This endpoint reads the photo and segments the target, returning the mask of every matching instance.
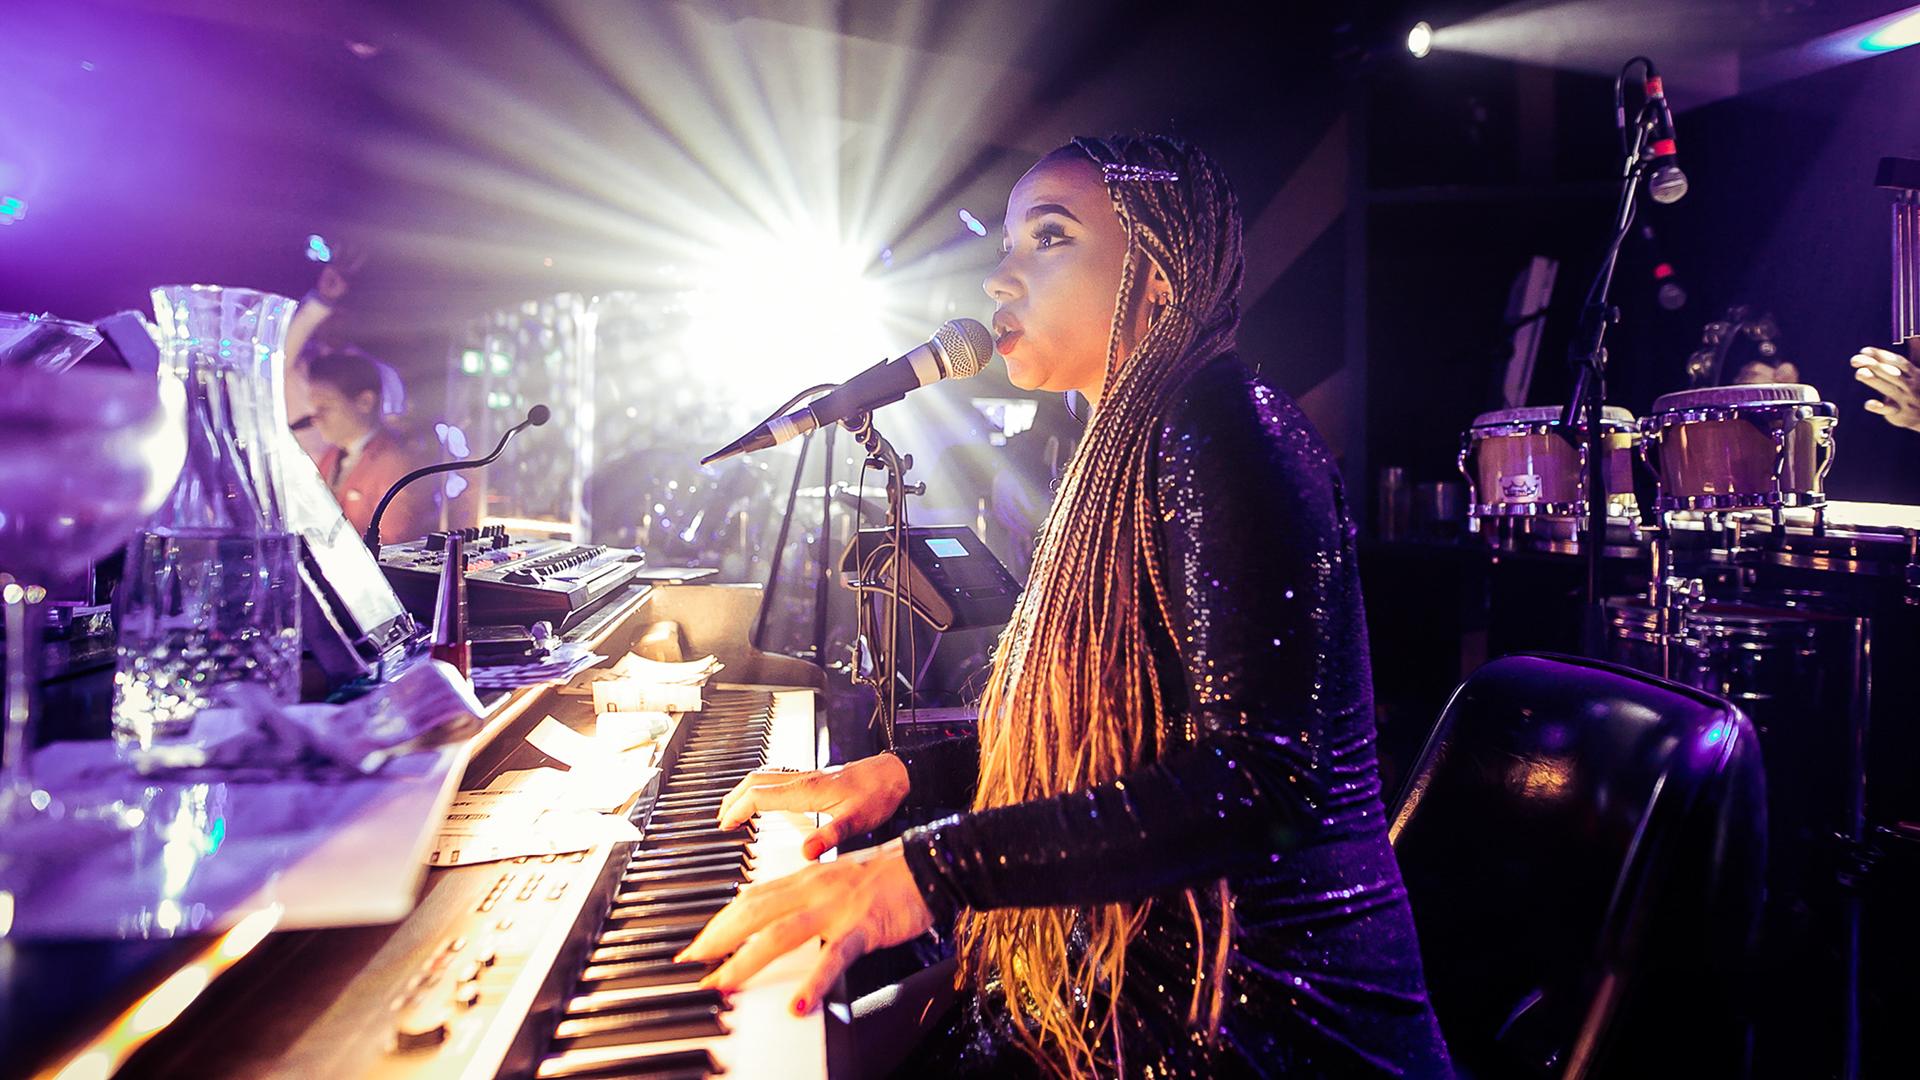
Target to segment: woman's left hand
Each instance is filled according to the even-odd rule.
[[[790,1006],[797,1016],[812,1010],[855,959],[868,952],[908,941],[930,929],[933,920],[906,863],[899,839],[880,846],[847,854],[832,862],[812,865],[772,881],[747,885],[729,905],[720,911],[676,959],[688,961],[716,959],[731,953],[732,957],[704,981],[702,985],[732,991],[775,959],[811,941],[824,941],[818,962],[799,987]]]

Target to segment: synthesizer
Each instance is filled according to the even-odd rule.
[[[644,556],[637,550],[551,539],[515,538],[499,525],[458,530],[466,540],[469,619],[476,624],[529,623],[544,619],[560,627],[633,581],[644,569]],[[438,532],[416,541],[382,546],[379,556],[380,567],[403,605],[418,618],[430,619],[450,533]]]
[[[826,1077],[828,1037],[822,1011],[795,1018],[786,1006],[817,957],[817,946],[787,955],[730,995],[697,986],[717,964],[674,964],[672,958],[743,884],[779,877],[806,864],[799,847],[814,821],[805,814],[762,814],[746,828],[719,833],[712,825],[721,796],[757,766],[813,768],[816,696],[812,691],[708,687],[702,711],[683,715],[665,753],[658,782],[641,793],[631,815],[642,837],[576,853],[437,869],[415,913],[396,927],[300,934],[185,1016],[122,1072],[132,1077],[192,1075],[210,1080],[268,1077],[363,1077],[369,1080],[482,1080],[493,1077],[580,1080],[605,1078]],[[501,769],[524,768],[530,761],[512,758]]]

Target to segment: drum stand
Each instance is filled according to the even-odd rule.
[[[1867,828],[1865,766],[1872,705],[1872,619],[1850,612],[1848,617],[1847,714],[1844,777],[1835,820],[1839,830],[1821,830],[1828,843],[1826,852],[1814,851],[1816,867],[1824,854],[1830,854],[1834,875],[1841,1009],[1838,1077],[1857,1080],[1861,1069],[1862,901],[1874,855]],[[1662,506],[1659,526],[1652,531],[1649,603],[1654,610],[1661,677],[1680,679],[1688,672],[1684,650],[1688,649],[1690,616],[1707,597],[1704,579],[1676,573],[1671,508]],[[1739,573],[1742,536],[1738,519],[1726,520],[1719,512],[1708,512],[1708,536],[1723,535],[1729,564]],[[1815,533],[1824,533],[1824,506],[1815,506]],[[1784,535],[1777,527],[1768,547]],[[1780,508],[1775,506],[1775,521],[1780,520]],[[1708,540],[1709,557],[1716,544]],[[1782,898],[1774,895],[1769,906]]]

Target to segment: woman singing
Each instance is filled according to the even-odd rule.
[[[1413,923],[1385,829],[1376,763],[1367,643],[1348,506],[1327,450],[1291,400],[1256,380],[1234,352],[1243,263],[1241,222],[1233,193],[1211,159],[1175,138],[1078,139],[1036,163],[1009,195],[1004,259],[985,283],[1012,381],[1025,388],[1083,392],[1095,409],[1043,527],[1030,581],[999,647],[980,711],[980,741],[879,756],[820,773],[750,776],[722,804],[721,825],[732,828],[762,809],[822,811],[835,816],[804,844],[809,858],[882,823],[905,803],[972,807],[896,840],[744,891],[681,955],[726,960],[709,982],[731,989],[777,956],[811,941],[827,945],[793,1007],[806,1012],[858,955],[954,924],[966,1004],[954,1014],[962,1064],[978,1071],[1092,1075],[1447,1075],[1447,1055],[1425,993]]]

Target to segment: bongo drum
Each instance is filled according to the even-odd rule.
[[[1560,422],[1562,408],[1555,406],[1509,409],[1481,414],[1463,435],[1456,465],[1470,486],[1469,513],[1475,517],[1545,517],[1582,518],[1588,513],[1586,444],[1580,428],[1564,428]],[[1633,415],[1623,408],[1606,407],[1602,419],[1606,456],[1604,475],[1610,517],[1630,517],[1637,514],[1632,486],[1632,461],[1638,433]]]
[[[1821,401],[1815,388],[1802,384],[1762,384],[1704,388],[1665,395],[1655,400],[1652,414],[1641,422],[1640,453],[1660,484],[1655,507],[1662,512],[1815,506],[1825,503],[1823,480],[1832,463],[1837,410],[1833,404]]]

